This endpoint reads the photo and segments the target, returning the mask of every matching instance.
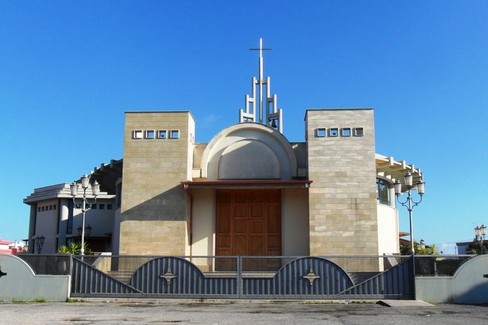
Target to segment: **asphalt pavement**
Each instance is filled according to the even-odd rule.
[[[203,324],[366,324],[427,324],[431,325],[460,324],[464,325],[475,324],[488,324],[488,306],[452,305],[434,305],[408,302],[382,303],[373,302],[287,301],[192,301],[170,300],[151,300],[147,299],[134,301],[106,300],[95,300],[60,303],[0,303],[1,324],[20,324],[25,325],[48,324]]]

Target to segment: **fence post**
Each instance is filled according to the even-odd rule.
[[[236,280],[237,288],[237,292],[238,298],[242,298],[243,290],[243,284],[242,273],[243,275],[242,268],[242,258],[241,256],[237,256],[237,276]]]

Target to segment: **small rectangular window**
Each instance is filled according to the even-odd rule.
[[[356,137],[363,137],[364,135],[364,129],[362,127],[358,127],[353,129],[353,136]]]
[[[38,207],[37,211],[38,210],[39,213],[41,211],[41,207]]]
[[[56,210],[57,209],[57,205],[53,205],[53,210]]]
[[[160,139],[166,139],[167,137],[167,130],[158,130],[157,133],[157,138]]]
[[[153,130],[146,130],[145,133],[145,138],[148,139],[154,139],[155,137],[155,131]]]
[[[105,204],[99,204],[99,209],[101,210],[105,209]]]
[[[113,209],[113,205],[111,204],[107,204],[107,208],[108,210],[112,210]]]
[[[341,136],[346,137],[350,137],[351,135],[351,128],[342,128],[341,131]]]
[[[143,131],[141,130],[133,130],[132,133],[132,138],[135,139],[142,139],[143,137]]]
[[[337,137],[339,134],[339,129],[337,128],[330,128],[329,131],[329,137]]]
[[[75,209],[81,209],[82,208],[82,204],[81,203],[77,203],[75,207],[77,208]]]
[[[324,128],[318,128],[317,127],[315,136],[318,137],[326,137],[326,129]]]
[[[97,204],[91,204],[91,209],[97,209]]]
[[[53,206],[51,205],[49,205],[49,210],[52,210],[53,208]]]
[[[170,133],[170,138],[173,139],[178,139],[180,136],[180,131],[178,130],[171,130]]]

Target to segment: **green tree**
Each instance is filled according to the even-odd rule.
[[[435,245],[436,244],[429,245],[421,244],[415,241],[414,242],[415,255],[438,255],[439,253]],[[409,241],[402,241],[404,240],[400,241],[400,254],[403,255],[411,255],[410,246],[411,248],[410,243]]]
[[[436,244],[429,245],[421,244],[414,242],[415,251],[417,255],[438,255],[439,253],[435,245]]]
[[[488,254],[488,244],[485,240],[482,245],[480,242],[476,241],[475,241],[470,244],[466,253],[469,254],[476,254],[480,255],[484,254]]]

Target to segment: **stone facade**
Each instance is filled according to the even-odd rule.
[[[306,116],[307,139],[308,149],[308,178],[313,181],[309,190],[310,255],[378,255],[378,240],[375,155],[374,120],[372,109],[346,109],[335,110],[308,110]]]
[[[180,182],[191,178],[195,129],[193,117],[190,112],[142,112],[136,113],[128,112],[125,119],[123,179],[120,231],[120,254],[156,254],[185,255],[188,244],[188,210],[186,196]]]

